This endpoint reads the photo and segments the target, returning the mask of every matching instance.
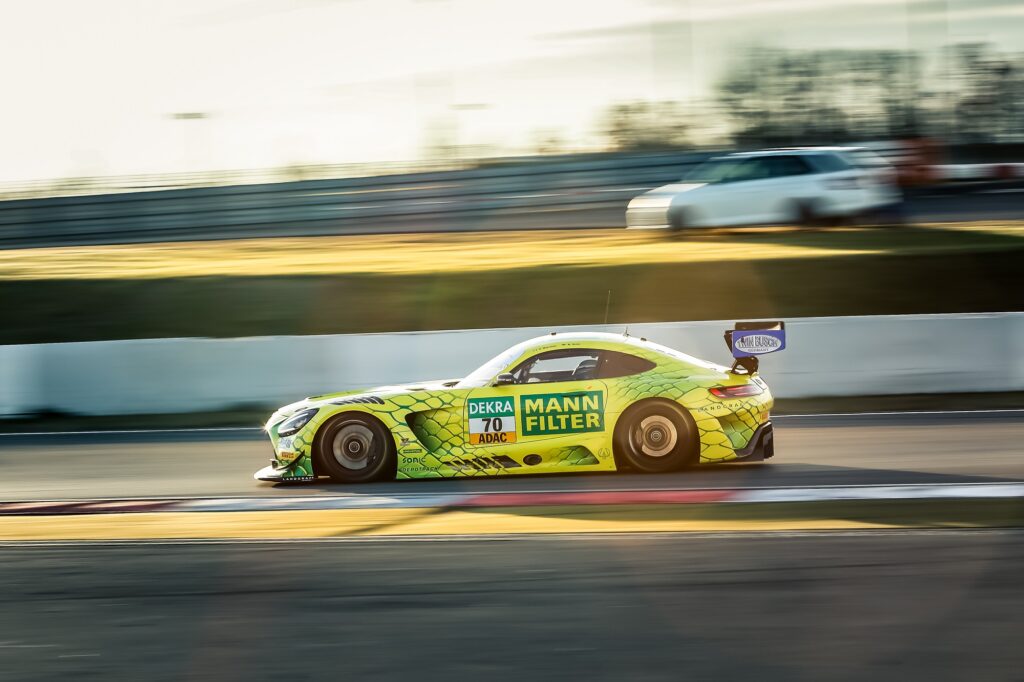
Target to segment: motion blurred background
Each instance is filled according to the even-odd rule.
[[[711,154],[784,145],[850,145],[871,147],[894,165],[907,198],[906,221],[916,224],[998,221],[1020,218],[1024,151],[1024,11],[1008,0],[863,0],[829,3],[777,0],[518,3],[398,0],[189,0],[173,3],[99,1],[11,3],[0,23],[0,58],[9,65],[0,137],[0,243],[17,250],[0,259],[0,298],[10,315],[0,334],[3,343],[185,336],[232,336],[588,323],[601,322],[609,288],[614,322],[725,318],[733,315],[946,312],[1016,309],[1016,301],[985,301],[977,287],[1001,290],[1006,263],[978,264],[993,275],[950,293],[902,303],[862,289],[858,300],[834,309],[768,292],[769,306],[737,291],[708,306],[633,291],[632,278],[601,277],[602,284],[577,286],[587,304],[548,310],[548,298],[490,292],[497,316],[449,297],[467,287],[443,285],[430,264],[429,248],[463,249],[468,240],[492,245],[462,271],[520,268],[518,282],[540,282],[558,262],[515,262],[501,247],[531,238],[530,257],[557,252],[557,237],[523,237],[520,230],[599,229],[612,241],[631,197],[681,177]],[[357,265],[344,256],[353,244],[247,242],[206,249],[31,251],[31,247],[379,233],[441,235],[379,241],[381,252],[400,255],[408,273],[365,256]],[[914,244],[1018,243],[1014,234],[930,232],[905,236],[755,237],[733,255],[734,278],[751,269],[746,261],[772,253],[761,242],[881,250]],[[602,262],[611,253],[597,242],[580,247],[572,262]],[[445,232],[510,231],[506,237],[455,237]],[[371,298],[389,303],[370,312],[358,309]],[[756,275],[770,288],[784,279]]]
[[[1024,13],[1019,3],[1000,0],[751,1],[501,2],[382,0],[177,1],[7,4],[0,27],[0,57],[9,65],[0,137],[0,293],[6,386],[0,412],[9,416],[72,412],[100,402],[70,390],[56,377],[73,375],[37,344],[141,339],[259,337],[789,317],[1011,311],[1021,309],[1018,264],[1024,201]],[[905,199],[901,229],[762,230],[685,235],[681,240],[623,230],[629,199],[683,176],[714,154],[788,145],[868,146],[892,164]],[[283,383],[252,396],[243,388],[217,405],[272,404],[305,389]],[[316,390],[353,387],[353,366],[320,374]],[[143,361],[131,383],[143,394],[154,380]],[[427,361],[411,367],[415,378],[435,375]],[[126,396],[121,411],[150,410]],[[69,348],[66,362],[78,368],[78,347]],[[192,404],[183,398],[172,411],[188,411]],[[358,367],[380,363],[362,355]]]
[[[1024,4],[1010,0],[9,0],[0,7],[0,529],[0,679],[319,679],[338,670],[379,679],[560,679],[572,674],[599,679],[1020,679],[1021,532],[1023,510],[1024,371]],[[743,319],[787,320],[787,350],[764,359],[761,369],[777,400],[775,462],[669,474],[485,479],[281,488],[250,480],[270,454],[260,426],[274,407],[320,393],[462,375],[513,343],[557,329],[626,330],[711,360],[727,361],[722,331]],[[730,152],[807,145],[866,146],[891,164],[901,192],[901,220],[882,225],[848,223],[693,231],[625,230],[630,199],[681,178],[710,157]],[[564,495],[561,510],[527,508],[456,510],[443,501],[510,492]],[[651,492],[715,497],[724,490],[761,498],[760,504],[658,504]],[[574,495],[609,491],[640,502],[579,509]],[[436,543],[432,522],[452,523],[460,542]],[[520,528],[522,536],[480,539],[459,518],[486,534]],[[66,533],[91,523],[98,545]],[[249,513],[257,514],[253,535],[235,534]],[[415,543],[369,537],[423,534]]]
[[[1018,161],[1024,137],[1021,39],[1024,11],[1012,0],[862,0],[827,4],[790,0],[563,2],[484,3],[458,0],[223,0],[156,3],[103,0],[90,3],[12,3],[5,8],[0,58],[13,65],[4,87],[11,106],[5,108],[0,169],[3,197],[136,188],[133,183],[164,187],[273,179],[286,180],[478,165],[481,161],[525,156],[894,141],[923,136],[937,140],[944,158],[957,161]]]

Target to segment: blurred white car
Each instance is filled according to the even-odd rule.
[[[874,153],[862,148],[821,147],[782,149],[732,154],[713,158],[701,164],[682,181],[654,189],[631,199],[626,212],[627,228],[680,228],[772,224],[814,224],[825,221],[883,214],[895,210],[901,202],[896,173],[890,164]]]

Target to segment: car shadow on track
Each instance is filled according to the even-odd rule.
[[[1024,476],[1015,477],[944,473],[813,464],[763,462],[704,466],[690,470],[665,474],[653,474],[601,472],[533,475],[529,476],[484,476],[455,479],[426,479],[358,484],[337,484],[324,477],[313,482],[293,484],[263,484],[277,491],[290,494],[348,494],[352,495],[421,494],[531,492],[571,492],[575,491],[713,489],[784,487],[929,484],[967,484],[1023,481]]]

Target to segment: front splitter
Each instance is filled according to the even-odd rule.
[[[296,482],[307,482],[316,480],[316,476],[288,476],[290,467],[280,468],[275,468],[272,464],[256,472],[253,476],[255,480],[271,482],[287,483]]]

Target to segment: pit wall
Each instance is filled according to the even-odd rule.
[[[48,412],[97,415],[197,412],[282,404],[320,393],[414,381],[460,377],[513,343],[552,332],[551,328],[535,327],[427,332],[220,339],[185,338],[0,346],[0,418]],[[787,320],[787,350],[762,358],[761,372],[778,398],[935,393],[1024,391],[1024,313],[981,314],[793,318]],[[733,320],[629,324],[629,332],[705,359],[728,364],[730,357],[721,336]],[[621,334],[626,325],[558,327],[557,331],[607,331]]]

